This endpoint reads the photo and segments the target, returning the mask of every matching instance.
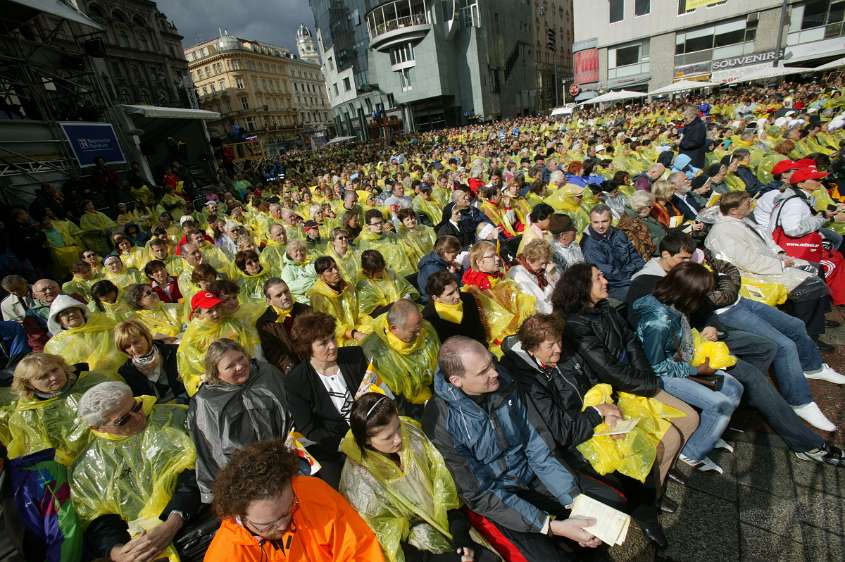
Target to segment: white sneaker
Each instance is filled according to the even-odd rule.
[[[822,380],[836,384],[842,385],[845,384],[845,377],[831,368],[827,363],[823,363],[822,368],[817,371],[811,372],[805,372],[804,374],[807,379]]]
[[[712,471],[716,472],[720,475],[724,473],[723,469],[717,464],[706,456],[699,460],[692,459],[681,454],[679,455],[679,459],[699,471],[705,472]]]
[[[728,451],[728,452],[733,454],[734,452],[734,447],[722,439],[721,438],[715,443],[714,448],[721,449]]]
[[[815,402],[811,402],[801,406],[792,406],[792,408],[798,416],[820,430],[829,432],[834,431],[838,428],[823,414]]]

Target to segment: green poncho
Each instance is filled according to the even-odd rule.
[[[405,562],[402,543],[408,543],[420,550],[441,554],[452,550],[447,512],[461,506],[454,481],[441,455],[421,430],[416,421],[401,416],[402,447],[399,452],[401,467],[382,454],[369,450],[364,454],[358,447],[350,431],[341,442],[340,449],[347,457],[338,488],[374,531],[389,562]]]

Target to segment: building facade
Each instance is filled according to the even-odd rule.
[[[182,37],[175,26],[157,7],[156,3],[148,0],[75,0],[76,7],[105,29],[100,35],[101,45],[91,44],[89,49],[95,57],[95,64],[111,97],[119,103],[179,107],[189,107],[187,74],[188,68],[181,45]]]
[[[191,76],[199,98],[201,107],[221,114],[221,120],[208,124],[214,134],[222,137],[247,138],[256,137],[269,155],[286,146],[308,144],[314,135],[322,134],[330,122],[330,109],[319,65],[295,58],[287,49],[266,43],[239,38],[225,34],[215,39],[197,44],[185,50]]]
[[[317,45],[309,28],[305,25],[301,24],[297,31],[297,49],[300,59],[310,63],[319,65],[321,64],[320,55],[317,49]]]
[[[781,0],[611,0],[600,2],[593,0],[574,0],[575,38],[573,49],[574,80],[580,85],[584,97],[594,95],[594,91],[621,88],[645,91],[655,89],[681,79],[725,81],[761,66],[771,66],[777,59],[787,66],[816,66],[845,54],[845,3],[840,0],[790,0],[783,16],[784,26],[781,45],[777,44],[783,4]]]
[[[571,38],[571,11],[567,0],[310,0],[317,27],[317,39],[335,122],[339,133],[367,138],[377,133],[386,116],[400,122],[405,131],[425,130],[458,125],[477,119],[490,119],[533,113],[554,103],[556,81],[565,78],[569,71],[568,60]]]

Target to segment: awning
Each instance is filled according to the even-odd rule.
[[[68,5],[63,3],[58,0],[7,0],[8,2],[22,6],[38,12],[43,12],[102,31],[104,28],[84,14]]]
[[[598,96],[598,92],[594,90],[583,90],[578,94],[576,95],[575,100],[576,102],[580,102],[588,100]]]
[[[568,106],[563,106],[552,109],[550,116],[571,115],[573,112],[573,105],[566,105]]]
[[[127,113],[152,118],[187,119],[212,120],[217,120],[221,118],[220,113],[204,110],[181,108],[162,107],[145,105],[120,105]]]
[[[330,145],[338,144],[355,140],[358,138],[354,136],[342,136],[340,137],[336,137],[330,140],[325,144]]]
[[[653,91],[649,92],[650,96],[670,94],[685,91],[702,88],[718,86],[721,84],[705,81],[680,80],[678,81]]]
[[[582,103],[581,105],[589,104],[593,104],[625,100],[637,98],[643,98],[649,95],[645,93],[626,90],[620,90],[618,91],[611,91],[593,98]]]
[[[735,83],[752,81],[756,80],[771,79],[779,78],[785,76],[810,72],[814,72],[814,69],[801,67],[764,67],[743,75],[728,83]]]
[[[840,67],[845,66],[845,57],[840,58],[822,65],[813,69],[816,71],[822,71],[829,70]]]

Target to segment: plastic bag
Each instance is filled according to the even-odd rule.
[[[763,281],[749,277],[743,276],[741,280],[740,296],[763,303],[771,306],[776,307],[786,302],[789,294],[785,285],[780,283]]]
[[[684,413],[655,399],[619,392],[617,405],[626,419],[639,418],[638,424],[620,440],[607,435],[597,435],[577,446],[578,450],[597,472],[602,475],[615,471],[643,482],[651,471],[656,455],[657,446],[671,424],[667,419],[685,417]],[[585,394],[582,411],[599,404],[612,404],[612,387],[607,384],[597,384]],[[594,429],[598,434],[610,429],[604,422]]]
[[[732,356],[726,343],[719,341],[713,342],[704,339],[697,330],[693,330],[694,347],[695,349],[691,365],[697,367],[703,364],[708,358],[710,367],[717,370],[730,368],[735,365],[737,361],[736,357]]]

